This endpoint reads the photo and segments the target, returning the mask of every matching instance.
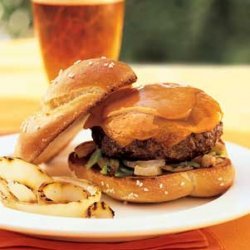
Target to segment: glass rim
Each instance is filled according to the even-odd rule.
[[[123,2],[126,0],[30,0],[34,3],[52,5],[58,4],[71,5],[79,5],[83,4],[85,5],[102,4],[109,4],[121,2]]]

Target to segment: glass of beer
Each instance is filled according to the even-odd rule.
[[[91,58],[105,56],[114,59],[118,59],[120,50],[122,35],[124,12],[124,0],[32,0],[33,4],[33,9],[36,32],[38,36],[45,67],[49,80],[54,79],[60,70],[66,68],[76,61]]]

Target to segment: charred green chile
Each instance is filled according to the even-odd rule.
[[[98,149],[94,151],[90,157],[86,165],[86,166],[88,169],[94,166],[99,160],[102,156],[101,150],[99,149]]]

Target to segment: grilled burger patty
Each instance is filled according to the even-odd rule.
[[[215,128],[210,131],[195,134],[195,132],[177,144],[169,148],[153,139],[149,139],[141,141],[139,140],[135,140],[127,146],[123,147],[119,146],[115,141],[107,136],[104,132],[101,127],[92,127],[92,135],[93,139],[98,146],[102,151],[102,153],[108,157],[115,158],[121,158],[129,160],[142,160],[161,159],[165,159],[169,162],[177,162],[189,160],[197,156],[202,155],[209,152],[214,146],[217,140],[221,137],[222,133],[223,127],[222,123],[219,123]]]

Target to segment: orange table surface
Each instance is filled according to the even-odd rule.
[[[138,81],[143,83],[156,82],[173,82],[186,83],[201,88],[218,100],[221,105],[224,112],[224,139],[237,143],[250,148],[250,66],[244,65],[237,66],[195,65],[174,65],[163,64],[159,65],[132,65],[138,77]],[[7,41],[0,42],[0,134],[5,134],[18,132],[21,121],[30,114],[34,112],[38,109],[41,95],[46,91],[48,84],[41,62],[38,46],[34,39]],[[210,227],[205,229],[215,236],[221,244],[227,250],[246,250],[250,249],[250,214],[239,219],[233,221]]]

